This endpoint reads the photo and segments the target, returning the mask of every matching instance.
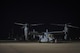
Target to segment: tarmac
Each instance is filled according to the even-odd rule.
[[[0,43],[0,53],[80,53],[80,42],[75,42],[71,43],[73,42],[69,43],[23,43],[25,42],[22,43],[18,42],[20,43],[15,42],[17,43]]]

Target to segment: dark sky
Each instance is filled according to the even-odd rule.
[[[0,32],[1,36],[3,34],[8,34],[8,33],[11,29],[12,28],[15,26],[14,23],[14,22],[29,23],[72,23],[72,25],[79,26],[80,27],[79,21],[80,23],[79,16],[79,11],[80,7],[79,9],[79,3],[78,2],[80,1],[74,1],[76,0],[72,1],[74,0],[70,1],[47,1],[49,0],[45,1],[44,0],[42,1],[19,1],[21,0],[15,1],[9,1],[5,0],[7,1],[1,1],[0,14],[1,15],[0,18]]]

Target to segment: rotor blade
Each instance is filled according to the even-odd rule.
[[[64,26],[64,24],[50,24],[53,25],[60,26]]]
[[[70,25],[67,26],[69,27],[76,28],[80,28],[75,26]]]
[[[13,23],[19,25],[23,25],[25,24],[19,23]]]
[[[31,26],[35,26],[42,25],[44,24],[31,24]]]

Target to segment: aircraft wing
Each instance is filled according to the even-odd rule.
[[[31,32],[28,34],[33,35],[42,35],[44,33],[35,32]]]
[[[52,24],[50,25],[61,26],[66,26],[63,24]]]
[[[63,33],[65,31],[54,31],[52,32],[47,32],[50,33]]]

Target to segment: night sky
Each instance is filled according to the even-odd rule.
[[[45,23],[45,24],[49,23],[47,24],[52,23],[61,23],[62,24],[67,23],[71,23],[72,25],[80,27],[79,12],[80,7],[79,9],[79,3],[78,2],[80,1],[72,1],[74,0],[70,1],[47,1],[49,0],[45,1],[44,0],[42,1],[19,1],[21,0],[15,1],[9,1],[5,0],[7,1],[1,1],[0,6],[1,4],[0,11],[0,36],[7,35],[8,35],[8,34],[11,30],[11,29],[16,27],[16,24],[15,26],[14,22],[27,23],[31,24],[32,23]]]

